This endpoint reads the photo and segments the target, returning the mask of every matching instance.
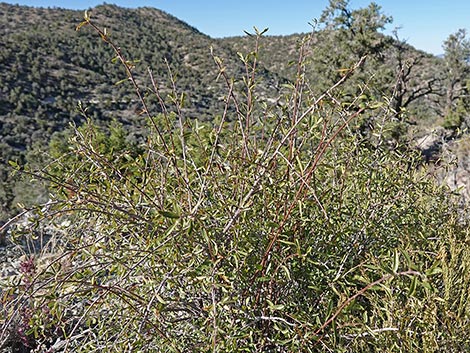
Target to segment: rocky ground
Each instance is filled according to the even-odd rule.
[[[23,275],[30,269],[34,270],[35,266],[49,260],[53,254],[59,229],[49,225],[39,226],[34,221],[35,215],[29,211],[13,219],[9,224],[0,225],[0,353],[33,352],[43,352],[39,346],[39,350],[32,351],[23,344],[22,339],[18,337],[17,326],[19,322],[2,322],[5,312],[11,309],[17,295],[8,291],[16,285],[23,283]],[[59,350],[53,350],[55,353]]]
[[[22,256],[24,256],[24,250],[22,246],[18,245],[9,242],[0,248],[0,281],[6,278],[19,274],[19,270]]]
[[[462,213],[468,215],[467,206],[470,202],[470,136],[463,136],[456,139],[452,132],[441,127],[430,130],[420,137],[415,139],[415,145],[421,152],[424,158],[427,163],[426,167],[431,175],[435,177],[439,183],[446,186],[453,192],[457,193],[459,197],[460,206]]]

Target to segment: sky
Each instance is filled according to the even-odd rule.
[[[329,0],[163,0],[109,0],[106,2],[125,7],[131,7],[150,6],[165,11],[196,28],[200,31],[215,38],[240,35],[244,35],[244,30],[252,32],[253,25],[260,29],[269,28],[268,35],[280,35],[309,32],[312,28],[309,24],[315,19],[319,19],[323,10],[328,4]],[[375,0],[382,8],[383,13],[393,17],[393,23],[387,26],[385,33],[390,34],[395,28],[399,27],[398,36],[417,48],[436,55],[442,54],[442,43],[451,34],[461,28],[470,29],[470,0]],[[49,7],[59,7],[84,10],[95,6],[104,2],[99,0],[7,0],[8,3],[32,6]],[[369,0],[349,0],[351,9],[366,7],[371,1]]]

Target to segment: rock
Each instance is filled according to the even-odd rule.
[[[415,141],[415,145],[421,152],[427,162],[433,162],[439,159],[443,147],[452,137],[452,131],[444,129],[443,127],[438,127],[428,132],[423,136],[416,139]]]

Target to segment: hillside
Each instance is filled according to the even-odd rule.
[[[10,158],[24,161],[25,153],[31,146],[45,147],[53,133],[64,130],[72,121],[80,125],[85,119],[76,108],[81,101],[91,119],[104,125],[115,119],[124,124],[133,134],[142,135],[140,129],[143,125],[129,82],[120,82],[126,77],[123,69],[113,61],[113,55],[106,45],[86,29],[78,32],[74,29],[83,18],[83,11],[74,11],[62,9],[46,9],[0,4],[0,63],[0,144],[3,188],[0,192],[2,211],[7,213],[14,196],[8,191],[12,188],[4,168]],[[185,93],[184,114],[204,121],[222,113],[223,103],[221,99],[226,91],[224,80],[216,80],[219,71],[210,52],[223,59],[230,75],[243,73],[244,68],[231,49],[199,32],[194,28],[166,13],[152,8],[124,9],[105,4],[90,11],[99,23],[106,27],[113,40],[121,46],[126,59],[135,62],[134,71],[144,91],[151,88],[146,69],[151,69],[163,96],[170,100],[173,93],[168,67],[176,80],[177,94]],[[266,72],[267,91],[275,90],[279,82],[277,76]]]
[[[87,116],[105,127],[114,118],[126,127],[129,139],[140,140],[145,133],[138,103],[135,99],[124,71],[114,60],[111,50],[87,28],[77,32],[76,27],[83,17],[83,12],[63,9],[48,9],[0,4],[0,144],[0,186],[1,214],[11,214],[13,205],[27,200],[18,196],[26,186],[16,184],[6,171],[7,161],[11,159],[21,162],[37,158],[30,149],[45,150],[52,135],[67,128],[72,121],[79,125],[86,119],[76,108],[80,101],[87,112]],[[445,60],[418,51],[397,38],[383,36],[376,28],[364,27],[364,38],[354,38],[352,29],[341,26],[334,28],[323,26],[310,37],[305,34],[295,34],[287,36],[269,36],[269,32],[261,38],[259,44],[257,98],[276,100],[283,84],[296,82],[299,78],[316,84],[309,87],[314,94],[319,95],[328,87],[341,78],[342,72],[359,60],[364,53],[369,53],[365,62],[343,88],[340,99],[348,101],[361,90],[365,96],[380,102],[392,98],[387,104],[396,112],[394,127],[390,131],[390,138],[408,143],[415,138],[427,135],[429,130],[444,125],[452,131],[445,136],[453,136],[454,129],[466,127],[463,114],[449,116],[450,108],[456,109],[458,99],[463,94],[457,81],[455,97],[447,97],[445,91],[450,83],[445,74]],[[125,9],[110,4],[91,9],[90,14],[122,49],[123,56],[135,65],[133,71],[144,93],[152,89],[147,70],[151,68],[163,96],[168,102],[174,99],[173,78],[177,94],[184,94],[183,114],[189,119],[210,120],[223,113],[223,98],[227,92],[226,82],[218,77],[219,70],[211,54],[221,58],[228,77],[243,77],[246,68],[239,56],[252,52],[256,46],[256,36],[213,39],[167,13],[151,8]],[[374,116],[362,118],[357,129],[363,134],[368,135]],[[158,111],[159,103],[149,98],[148,103]]]
[[[377,33],[377,40],[386,43],[380,55],[370,57],[362,69],[362,77],[368,77],[369,89],[372,94],[391,97],[394,93],[400,72],[405,66],[409,65],[405,80],[407,93],[403,92],[408,97],[424,88],[429,88],[428,84],[431,80],[435,80],[427,94],[412,102],[407,115],[414,123],[426,126],[442,119],[442,112],[437,104],[442,88],[441,78],[439,72],[444,64],[442,59],[420,51],[403,41]],[[319,86],[311,88],[320,91],[338,79],[337,72],[341,65],[348,67],[337,58],[342,56],[341,51],[347,44],[335,37],[336,34],[325,31],[316,31],[310,36],[306,34],[295,34],[284,36],[271,36],[267,35],[261,39],[259,60],[266,69],[277,74],[291,82],[295,81],[298,70],[298,63],[302,55],[309,63],[301,69],[309,81],[316,82]],[[221,39],[221,42],[238,52],[249,52],[254,45],[254,38],[247,36]],[[299,52],[301,45],[306,43],[303,53]],[[350,53],[352,58],[354,61],[354,53]]]
[[[25,116],[60,126],[66,125],[70,118],[79,119],[75,109],[78,101],[82,101],[90,110],[91,117],[104,120],[117,115],[124,119],[130,119],[135,116],[134,107],[126,84],[113,85],[125,78],[124,72],[112,60],[112,52],[88,31],[76,32],[75,28],[83,16],[83,11],[31,8],[2,4],[0,9],[2,34],[1,44],[2,78],[1,114],[4,121],[6,115]],[[126,58],[136,62],[135,72],[140,77],[146,77],[146,68],[150,67],[157,78],[168,76],[165,60],[178,78],[178,88],[187,93],[191,87],[187,108],[189,112],[198,112],[198,116],[208,117],[217,102],[219,87],[208,88],[217,74],[217,69],[211,62],[209,47],[213,46],[217,55],[231,57],[230,53],[208,37],[173,17],[158,10],[144,8],[135,10],[118,8],[110,5],[98,7],[92,11],[98,21],[106,27],[115,41],[121,45]],[[162,87],[163,92],[169,92],[170,87]]]

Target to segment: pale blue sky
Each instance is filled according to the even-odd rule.
[[[221,37],[237,35],[242,35],[244,30],[251,30],[253,26],[263,29],[269,27],[268,34],[274,35],[304,32],[311,31],[308,22],[315,18],[319,18],[323,9],[327,6],[328,0],[209,0],[110,0],[106,2],[125,7],[151,6],[166,11],[200,30],[200,31],[213,37]],[[401,37],[419,49],[436,54],[442,53],[442,43],[448,35],[455,32],[460,28],[470,29],[470,0],[376,0],[385,14],[390,15],[395,19],[388,27],[388,34],[392,31],[394,27],[401,27],[399,32]],[[48,7],[60,7],[76,9],[87,9],[103,2],[99,0],[14,0],[7,3],[18,3],[24,5]],[[349,0],[352,8],[366,7],[370,0]]]

